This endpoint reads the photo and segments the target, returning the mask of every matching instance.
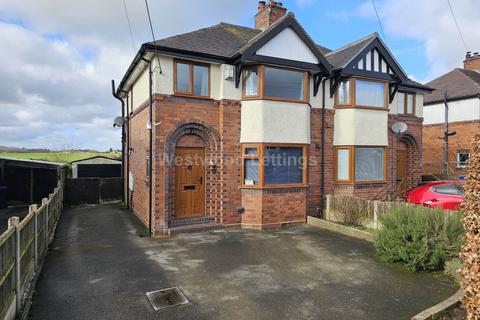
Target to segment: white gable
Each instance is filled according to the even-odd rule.
[[[317,64],[318,60],[317,58],[303,41],[290,27],[283,30],[276,36],[258,50],[257,50],[256,54],[265,56],[285,59],[305,62]]]
[[[387,63],[380,54],[376,48],[374,48],[366,54],[363,58],[359,60],[357,64],[354,68],[362,70],[393,74],[392,70]],[[373,65],[372,62],[372,55],[373,57]]]

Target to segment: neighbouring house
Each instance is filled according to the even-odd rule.
[[[457,68],[426,84],[428,86],[436,89],[433,93],[425,96],[424,103],[424,124],[423,133],[424,137],[423,148],[423,175],[446,175],[444,139],[445,129],[445,90],[447,94],[449,132],[456,131],[455,135],[449,136],[448,163],[448,177],[458,177],[466,175],[466,169],[470,156],[471,142],[475,135],[480,133],[480,54],[467,52],[464,62],[464,69]]]
[[[210,221],[218,225],[260,229],[282,227],[304,223],[308,214],[321,215],[325,194],[349,194],[371,199],[384,197],[417,185],[421,178],[423,95],[432,92],[430,88],[409,79],[380,37],[375,33],[336,50],[331,50],[316,44],[295,18],[280,2],[260,1],[253,28],[224,23],[150,43],[144,43],[124,76],[115,95],[124,102],[126,200],[131,210],[156,234],[164,234],[186,225],[200,224]],[[396,122],[402,122],[403,132],[395,135],[391,129]]]
[[[72,178],[94,178],[92,177],[101,178],[105,178],[122,177],[122,164],[121,160],[115,159],[110,158],[102,156],[95,156],[93,157],[75,161],[71,162],[72,172]]]

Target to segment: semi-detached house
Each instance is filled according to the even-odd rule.
[[[290,12],[281,3],[260,1],[255,16],[255,28],[222,23],[206,28],[142,45],[119,86],[117,94],[125,103],[125,188],[129,208],[156,234],[165,234],[186,226],[209,223],[218,225],[260,229],[282,227],[304,223],[308,214],[318,215],[322,213],[323,197],[327,194],[349,194],[367,198],[382,197],[416,185],[420,180],[421,168],[423,95],[432,90],[409,79],[384,43],[376,33],[333,51],[316,44]],[[395,121],[406,124],[406,131],[396,135],[391,129]]]

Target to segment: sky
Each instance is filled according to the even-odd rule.
[[[111,78],[119,83],[141,43],[151,41],[144,0],[125,0],[132,26],[133,44],[129,32],[123,0],[0,0],[0,130],[0,145],[58,150],[71,148],[103,150],[120,148],[120,129],[112,127],[113,119],[121,113],[120,103],[111,96]],[[375,0],[384,33],[380,29],[371,0],[283,0],[284,4],[317,43],[333,50],[374,32],[379,33],[409,76],[416,81],[426,82],[462,65],[466,50],[458,34],[446,0]],[[155,34],[158,39],[216,24],[221,21],[253,27],[253,16],[256,12],[258,0],[149,0]],[[480,0],[450,0],[469,51],[480,51]]]

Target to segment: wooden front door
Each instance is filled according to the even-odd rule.
[[[204,148],[184,147],[177,147],[175,154],[175,187],[176,191],[175,196],[175,218],[186,218],[203,216],[205,213],[205,150]]]
[[[407,190],[407,150],[398,149],[397,152],[397,168],[396,173],[397,181],[401,181],[401,183],[399,187],[399,195],[403,195]]]

